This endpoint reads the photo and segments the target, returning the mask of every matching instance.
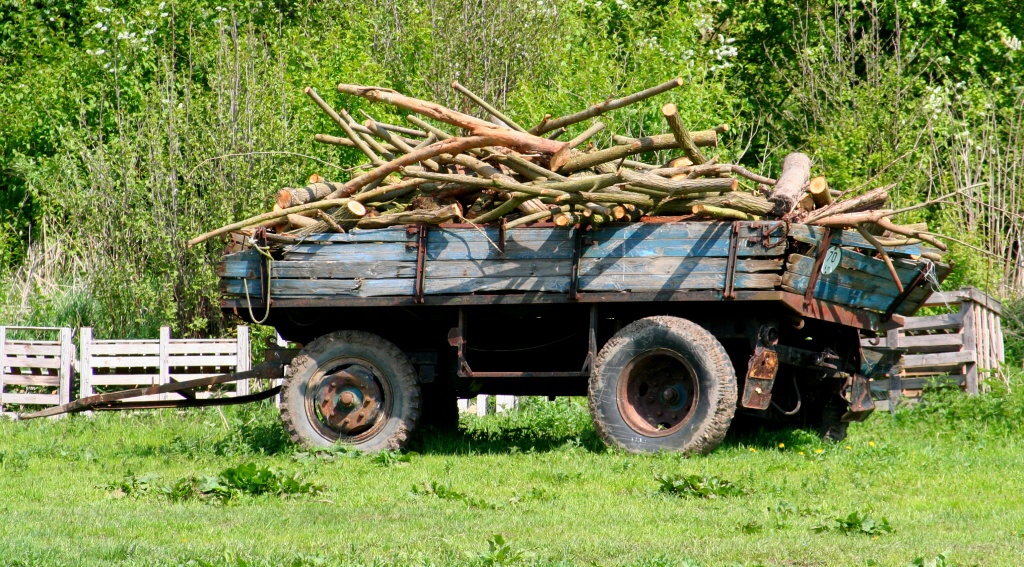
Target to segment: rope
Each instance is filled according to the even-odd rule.
[[[256,243],[254,239],[250,238],[250,242],[251,246],[267,259],[267,284],[265,306],[265,313],[262,319],[257,320],[252,310],[252,305],[248,287],[248,279],[243,277],[243,285],[247,301],[247,307],[250,317],[254,324],[263,324],[269,317],[271,298],[271,289],[273,258],[270,253],[269,246],[262,247]]]

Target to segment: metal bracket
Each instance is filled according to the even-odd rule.
[[[764,410],[768,408],[771,401],[771,393],[778,368],[778,356],[775,349],[778,342],[778,330],[773,324],[767,324],[760,327],[754,352],[749,362],[741,403],[742,407],[753,409]]]
[[[874,411],[875,407],[874,401],[871,397],[870,383],[867,378],[859,374],[853,374],[848,377],[846,382],[843,387],[844,396],[850,404],[849,409],[841,418],[842,422],[863,421]]]
[[[574,242],[570,280],[569,299],[573,301],[578,301],[581,296],[579,292],[579,271],[580,259],[582,255],[583,244],[583,230],[578,227],[574,229]]]
[[[506,242],[507,236],[506,217],[502,216],[499,222],[498,231],[498,241],[497,245],[500,252],[503,253],[505,252]]]
[[[825,257],[831,244],[833,234],[832,228],[826,227],[824,235],[816,252],[816,259],[811,275],[810,273],[808,284],[805,292],[803,305],[805,310],[808,310],[814,298],[814,293]]]
[[[735,299],[736,296],[734,288],[735,284],[735,275],[738,252],[740,225],[740,221],[734,221],[731,228],[730,237],[729,251],[727,263],[726,277],[723,292],[723,299]]]
[[[424,303],[424,286],[425,258],[429,227],[425,224],[418,225],[417,240],[416,273],[414,292],[414,302],[418,304]]]

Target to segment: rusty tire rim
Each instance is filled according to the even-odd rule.
[[[700,394],[696,372],[688,361],[676,352],[668,349],[653,349],[641,353],[633,358],[622,370],[618,380],[616,398],[619,411],[627,425],[638,433],[650,437],[664,437],[679,431],[693,417]]]
[[[384,373],[370,361],[355,357],[340,357],[320,366],[308,382],[305,407],[309,421],[320,435],[334,442],[359,443],[373,437],[384,427],[392,413],[393,390]]]

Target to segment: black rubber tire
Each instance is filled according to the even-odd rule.
[[[363,452],[395,451],[402,447],[417,424],[421,409],[421,395],[414,368],[408,358],[397,346],[377,335],[360,331],[337,331],[318,338],[306,346],[291,363],[291,372],[284,385],[282,396],[281,419],[292,441],[307,447],[328,447],[339,443]],[[328,437],[314,425],[306,406],[307,387],[320,368],[342,357],[349,357],[365,360],[381,371],[378,380],[385,381],[391,393],[390,410],[379,418],[387,421],[371,436],[356,442],[347,442],[345,438],[337,439]]]
[[[737,380],[734,368],[724,347],[710,332],[688,320],[667,316],[654,316],[633,322],[614,335],[601,350],[591,374],[589,386],[589,406],[596,430],[607,445],[634,453],[668,451],[696,454],[707,454],[722,442],[737,409]],[[696,381],[697,401],[691,413],[674,432],[660,436],[645,435],[630,425],[620,411],[617,395],[627,365],[645,353],[654,350],[671,351],[691,366]]]

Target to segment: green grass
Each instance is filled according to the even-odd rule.
[[[483,418],[465,417],[458,433],[422,435],[407,456],[359,456],[343,451],[304,452],[288,444],[270,407],[200,410],[75,416],[61,421],[0,422],[0,565],[353,565],[376,564],[451,565],[817,565],[923,565],[945,554],[944,565],[1017,565],[1024,554],[1024,398],[1019,378],[1015,393],[998,392],[975,400],[948,394],[930,395],[925,406],[853,425],[847,442],[827,446],[799,429],[733,435],[710,456],[687,458],[671,455],[634,456],[606,450],[596,438],[580,400],[530,404],[515,414]],[[289,478],[314,490],[235,490],[230,498],[176,498],[167,490],[184,479],[226,479],[232,475],[239,487],[258,482],[261,488]],[[712,499],[701,492],[724,483],[739,489]],[[698,489],[664,490],[660,478]]]

